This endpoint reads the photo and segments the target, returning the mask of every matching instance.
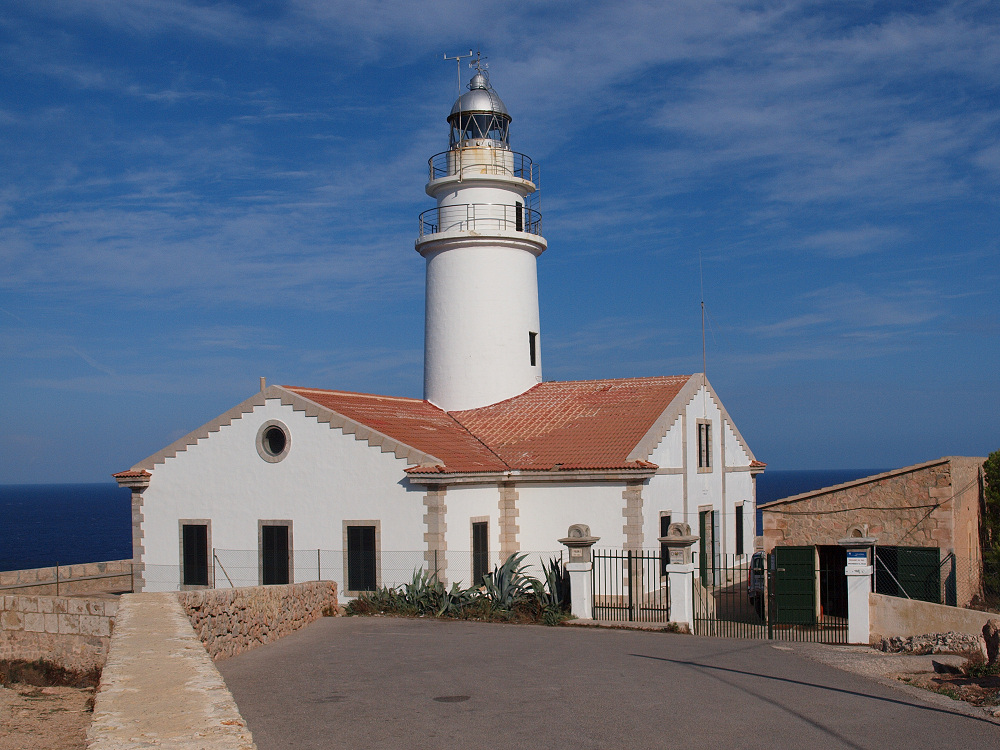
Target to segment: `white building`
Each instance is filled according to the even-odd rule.
[[[752,553],[755,511],[755,474],[762,469],[703,375],[565,382],[543,382],[535,260],[547,249],[532,202],[536,189],[532,160],[510,150],[508,113],[481,70],[452,108],[450,150],[431,158],[427,190],[438,206],[422,214],[416,248],[426,260],[425,400],[285,386],[269,386],[224,414],[115,477],[133,491],[133,550],[145,589],[238,585],[333,578],[346,593],[409,579],[415,567],[438,571],[444,580],[469,582],[512,553],[558,551],[570,523],[588,524],[602,547],[632,550],[657,547],[670,522],[686,522],[699,534],[702,556]]]

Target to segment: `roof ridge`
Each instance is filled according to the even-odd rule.
[[[340,390],[315,388],[300,386],[283,385],[280,387],[297,392],[305,392],[331,394],[338,394],[352,396],[360,396],[383,399],[402,401],[413,403],[431,403],[424,399],[420,399],[409,397],[395,396],[362,392],[356,392]]]
[[[574,384],[597,383],[610,383],[632,381],[645,381],[662,380],[681,379],[686,380],[698,373],[691,373],[693,374],[673,375],[637,376],[614,378],[602,378],[578,380],[569,380],[563,381],[555,380],[545,381],[532,387],[551,384]]]
[[[508,470],[512,469],[511,465],[506,461],[476,434],[464,424],[455,417],[452,413],[442,410],[446,415],[450,418],[469,435],[480,444],[504,466]]]

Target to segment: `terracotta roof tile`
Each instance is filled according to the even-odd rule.
[[[408,398],[283,386],[296,394],[442,461],[439,465],[409,467],[410,474],[497,472],[507,470],[550,471],[657,468],[648,461],[627,460],[630,453],[687,382],[690,376],[661,377],[541,383],[522,394],[502,402],[477,409],[447,413],[427,401]]]
[[[150,477],[151,473],[144,469],[140,470],[127,470],[112,474],[112,478],[127,478]]]
[[[417,399],[287,386],[282,387],[341,415],[375,430],[395,440],[439,459],[453,472],[479,472],[502,471],[508,467],[446,412],[426,401]]]
[[[452,412],[452,416],[480,439],[512,468],[522,470],[644,468],[654,467],[647,461],[628,461],[628,455],[689,380],[689,376],[660,377],[540,383],[523,394],[499,403],[477,409]]]

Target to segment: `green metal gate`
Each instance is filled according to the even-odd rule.
[[[825,605],[821,606],[818,598],[822,576],[845,576],[844,569],[818,571],[816,547],[777,547],[766,560],[761,552],[751,557],[713,555],[712,560],[698,560],[698,573],[694,581],[694,633],[700,635],[837,643],[847,643],[846,586],[831,586],[828,580],[824,587]]]
[[[772,554],[774,558],[772,588],[774,623],[782,625],[799,625],[814,626],[816,622],[816,549],[811,546],[775,547]]]
[[[664,561],[660,550],[593,550],[592,583],[593,600],[592,617],[596,620],[627,622],[669,622],[669,597],[668,580],[663,567]]]

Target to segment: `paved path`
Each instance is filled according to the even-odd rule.
[[[1000,748],[1000,725],[959,712],[938,695],[923,698],[817,662],[767,642],[617,630],[523,626],[385,618],[326,618],[280,641],[218,663],[260,750],[327,748],[793,748]]]

